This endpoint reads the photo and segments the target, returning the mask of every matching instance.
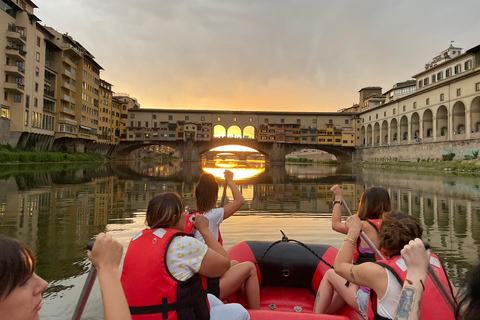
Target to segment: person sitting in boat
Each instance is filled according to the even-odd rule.
[[[39,314],[42,304],[42,294],[49,284],[35,273],[36,258],[30,248],[25,244],[11,238],[0,235],[0,320],[26,320],[39,319]],[[131,318],[126,300],[121,287],[118,268],[122,256],[123,246],[109,235],[102,233],[97,238],[92,252],[88,252],[88,256],[97,269],[102,295],[105,320],[130,320]]]
[[[209,221],[204,215],[198,215],[194,221],[195,227],[203,236],[205,244],[184,233],[186,217],[182,200],[178,194],[170,192],[161,194],[153,198],[149,202],[146,215],[146,223],[149,228],[143,230],[132,238],[125,256],[121,279],[131,314],[133,319],[157,319],[162,313],[164,318],[173,319],[249,319],[248,312],[241,304],[225,304],[213,295],[206,293],[206,277],[219,277],[225,274],[230,268],[230,259],[224,248],[214,237],[209,230]],[[225,279],[232,284],[232,290],[236,290],[242,285],[248,287],[245,282],[248,278]]]
[[[218,183],[213,175],[208,173],[202,174],[195,188],[196,209],[198,214],[201,214],[209,220],[209,230],[219,242],[223,245],[219,227],[222,221],[232,216],[244,203],[244,199],[240,191],[233,180],[234,173],[226,169],[224,173],[226,184],[232,191],[233,197],[233,201],[223,207],[215,208],[218,198],[218,193],[219,187]],[[239,264],[237,261],[231,261],[231,267],[223,276],[216,278],[209,278],[208,285],[208,292],[223,300],[235,293],[242,283],[246,283],[241,293],[249,309],[260,309],[260,293],[256,266],[250,261],[243,262]],[[197,230],[193,229],[193,233],[195,238],[204,243],[204,239],[201,233]]]
[[[369,287],[360,287],[355,284],[349,283],[332,269],[330,269],[325,274],[318,288],[314,308],[314,313],[323,313],[334,314],[346,303],[362,315],[366,316],[367,312],[369,291]],[[361,197],[357,215],[362,221],[362,226],[365,233],[372,242],[378,247],[378,235],[380,220],[382,214],[391,210],[391,204],[389,195],[386,189],[378,187],[373,187],[365,190]],[[335,197],[332,214],[332,229],[340,233],[346,234],[348,230],[342,220],[342,213],[343,189],[338,185],[334,185],[331,189]],[[354,263],[358,264],[369,261],[372,262],[377,260],[373,251],[364,240],[359,238],[355,243],[354,255],[353,259]]]
[[[407,214],[400,212],[392,212],[383,214],[379,236],[379,243],[381,249],[388,260],[378,260],[374,262],[366,262],[356,266],[352,262],[355,244],[362,230],[363,224],[357,216],[352,216],[348,218],[345,225],[348,231],[347,236],[335,259],[334,268],[337,273],[351,282],[361,286],[367,286],[371,287],[368,311],[368,319],[392,319],[400,296],[407,269],[405,263],[401,258],[400,253],[404,246],[416,238],[421,238],[423,230],[418,220]],[[433,283],[427,280],[424,284],[428,297],[421,307],[421,319],[446,319],[454,319],[453,314]],[[444,286],[450,290],[450,294],[454,297],[454,291],[442,266],[438,257],[432,254],[430,260],[430,264]]]

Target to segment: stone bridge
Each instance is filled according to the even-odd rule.
[[[112,151],[111,156],[118,159],[123,159],[127,158],[129,153],[140,148],[153,145],[161,145],[170,147],[179,151],[183,156],[183,162],[201,162],[203,154],[216,147],[234,144],[249,147],[256,150],[265,156],[266,163],[275,164],[281,164],[285,163],[285,157],[290,153],[304,149],[315,149],[324,151],[335,156],[339,162],[349,162],[353,160],[353,155],[356,147],[295,143],[264,142],[252,139],[234,138],[212,138],[211,141],[195,141],[191,140],[183,141],[179,140],[173,141],[151,141],[147,140],[141,141],[123,141]]]

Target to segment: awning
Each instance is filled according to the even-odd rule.
[[[83,129],[91,131],[93,129],[85,126],[80,125],[80,128]]]

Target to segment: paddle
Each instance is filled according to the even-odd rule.
[[[452,311],[455,314],[455,303],[452,296],[445,287],[434,271],[430,264],[428,265],[427,273],[445,301]],[[362,229],[360,236],[368,244],[375,253],[381,260],[385,260],[385,258],[382,254],[368,237]],[[342,203],[345,209],[350,216],[353,215],[347,205],[344,199],[342,197]],[[425,245],[426,249],[428,249],[426,243]],[[429,248],[429,243],[428,246]]]
[[[97,272],[96,268],[92,264],[91,268],[89,272],[83,288],[78,302],[77,303],[75,310],[72,317],[72,320],[80,320],[81,316],[83,312],[90,293],[95,281],[97,276]],[[92,250],[94,244],[94,240],[88,241],[87,248],[88,250]]]
[[[226,196],[227,184],[228,186],[227,180],[225,180],[223,192],[221,200],[220,207],[223,207],[224,206],[225,198],[226,200]]]

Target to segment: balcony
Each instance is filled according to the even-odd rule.
[[[20,78],[24,78],[25,70],[22,68],[15,65],[5,65],[5,73],[6,73],[15,77]]]
[[[62,100],[70,102],[70,96],[69,95],[65,95],[65,93],[61,99],[62,99]]]
[[[25,61],[25,54],[26,52],[22,50],[15,46],[6,46],[5,53],[7,56],[8,57],[16,61]]]
[[[61,46],[65,51],[67,51],[72,54],[77,55],[75,56],[80,57],[82,56],[82,52],[77,48],[72,45],[72,44],[64,42]]]
[[[68,70],[64,68],[62,68],[62,73],[67,76],[70,77],[71,77],[71,72]]]
[[[56,99],[55,98],[55,92],[52,90],[44,90],[44,95],[50,98]]]
[[[71,89],[71,86],[69,82],[63,81],[62,83],[62,87],[63,87],[69,90]]]
[[[23,94],[24,92],[24,85],[19,83],[11,82],[4,82],[4,87],[5,91],[7,91],[11,92],[15,94]]]
[[[15,44],[19,45],[23,45],[22,46],[27,44],[26,40],[27,40],[26,36],[23,35],[16,31],[7,30],[6,32],[6,36],[8,40]]]

